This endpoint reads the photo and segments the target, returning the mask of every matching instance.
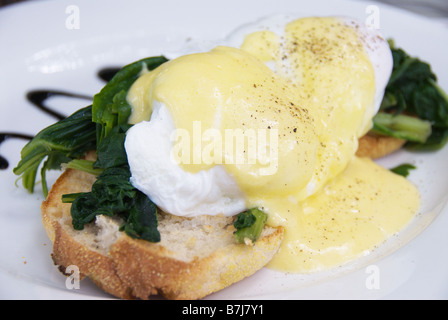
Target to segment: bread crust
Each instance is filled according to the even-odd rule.
[[[42,222],[53,245],[52,259],[63,273],[68,266],[74,265],[78,267],[83,278],[88,277],[100,288],[113,296],[124,299],[149,299],[153,295],[161,295],[169,299],[199,299],[224,288],[253,274],[269,262],[277,251],[283,237],[284,229],[279,227],[259,239],[254,246],[239,244],[225,245],[207,256],[186,261],[176,259],[169,250],[160,245],[141,240],[133,239],[122,233],[106,253],[83,241],[83,232],[89,232],[84,230],[76,231],[71,226],[70,204],[61,203],[61,195],[68,193],[89,191],[96,178],[87,173],[67,168],[57,180],[51,189],[47,198],[42,204]]]
[[[376,159],[381,158],[394,152],[402,148],[406,141],[404,140],[392,137],[380,135],[376,135],[370,133],[365,135],[359,139],[359,143],[356,155],[360,157],[367,157],[372,159]]]
[[[52,260],[55,264],[64,275],[70,275],[65,272],[67,266],[74,265],[79,268],[81,279],[85,278],[86,276],[102,290],[114,296],[124,299],[131,299],[135,298],[131,293],[131,289],[126,286],[117,274],[115,270],[113,261],[108,257],[93,250],[81,243],[77,241],[64,229],[62,225],[56,222],[55,225],[55,240],[53,246]]]

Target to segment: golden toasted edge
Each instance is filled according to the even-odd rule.
[[[61,198],[63,194],[75,192],[85,192],[90,190],[91,184],[96,180],[94,176],[86,173],[69,169],[62,173],[52,187],[46,200],[42,203],[41,210],[43,224],[50,239],[53,243],[52,259],[62,273],[66,275],[65,270],[68,266],[73,265],[78,266],[82,279],[86,276],[101,289],[114,296],[125,299],[130,299],[134,298],[130,293],[130,289],[125,286],[116,274],[112,261],[106,256],[75,240],[72,233],[67,230],[67,225],[61,222],[62,218],[70,217],[70,204],[62,203]]]
[[[141,299],[147,299],[151,294],[158,293],[169,299],[199,299],[225,288],[253,274],[269,262],[278,250],[284,233],[284,228],[277,228],[274,232],[256,241],[255,246],[249,246],[238,244],[227,246],[202,259],[195,259],[191,262],[184,262],[158,254],[158,252],[150,249],[151,245],[144,241],[131,239],[127,237],[122,237],[114,244],[110,253],[111,258],[116,262],[115,266],[118,274],[125,284],[132,288],[132,294]]]
[[[167,256],[165,248],[145,241],[133,239],[125,235],[119,237],[116,243],[112,245],[108,254],[103,254],[79,242],[73,237],[73,233],[82,231],[68,230],[70,224],[60,222],[70,217],[70,204],[61,203],[61,194],[89,191],[96,177],[83,172],[67,169],[57,180],[51,189],[47,198],[42,205],[42,222],[53,245],[52,259],[63,273],[68,266],[77,265],[83,277],[88,277],[99,287],[106,292],[120,298],[127,299],[149,299],[151,295],[160,294],[169,299],[198,299],[224,288],[251,275],[260,269],[270,261],[280,246],[284,231],[281,227],[277,228],[269,234],[259,239],[253,247],[240,244],[236,244],[225,247],[202,259],[195,259],[190,262],[184,262]]]
[[[392,137],[372,134],[368,133],[359,139],[359,143],[356,155],[360,157],[367,157],[372,159],[376,159],[381,158],[394,152],[402,148],[406,141],[404,140]]]
[[[127,287],[116,273],[113,261],[107,256],[90,249],[89,247],[77,241],[65,230],[61,224],[55,223],[55,240],[53,247],[52,259],[62,273],[65,274],[65,269],[71,265],[78,267],[82,278],[87,277],[101,289],[106,292],[116,297],[124,299],[131,299],[135,298],[131,293],[131,288]]]

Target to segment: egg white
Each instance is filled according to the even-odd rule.
[[[148,196],[161,209],[174,215],[190,217],[197,215],[233,215],[245,210],[245,198],[234,179],[228,174],[222,166],[218,165],[208,170],[203,170],[197,173],[192,173],[184,171],[173,158],[171,152],[173,147],[172,134],[175,129],[174,122],[168,109],[163,103],[155,102],[153,111],[150,121],[145,121],[135,125],[128,130],[125,146],[132,174],[131,181],[132,185]]]

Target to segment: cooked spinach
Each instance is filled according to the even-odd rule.
[[[379,113],[373,119],[374,125],[373,132],[396,137],[407,140],[406,147],[416,150],[436,150],[444,146],[448,140],[448,96],[438,85],[436,76],[428,63],[410,55],[400,48],[396,48],[392,40],[389,40],[393,58],[393,66],[392,73],[386,88]]]
[[[46,178],[46,171],[54,169],[60,169],[62,164],[81,157],[88,151],[96,149],[95,125],[92,121],[92,105],[79,110],[70,116],[42,130],[29,142],[24,147],[21,151],[21,160],[13,171],[17,175],[22,179],[22,183],[25,189],[33,194],[38,169],[42,162],[46,159],[41,169],[41,181],[44,194],[46,197],[48,193]]]
[[[95,167],[94,168],[95,161],[83,159],[74,159],[69,162],[65,164],[63,164],[63,168],[68,169],[72,169],[86,172],[92,174],[96,176],[100,174],[103,170],[103,169]]]
[[[97,215],[118,216],[124,220],[124,224],[120,229],[133,238],[143,239],[152,242],[160,242],[160,235],[157,229],[158,221],[156,207],[148,197],[132,186],[130,179],[131,175],[124,146],[126,132],[131,126],[127,124],[122,124],[114,127],[109,133],[99,144],[97,148],[97,160],[92,164],[95,169],[103,170],[97,177],[90,192],[64,195],[63,202],[72,202],[71,211],[73,229],[82,230],[86,224],[92,222]]]
[[[128,165],[127,157],[124,146],[125,138],[125,132],[132,126],[127,124],[121,124],[114,127],[108,135],[98,144],[97,151],[97,161],[93,165],[98,168],[103,168],[116,167],[121,166]]]
[[[99,144],[109,133],[114,127],[120,124],[126,124],[131,112],[131,107],[126,99],[127,93],[130,87],[141,74],[146,71],[152,70],[168,60],[162,56],[145,58],[125,66],[107,83],[99,93],[94,96],[93,103],[93,112],[92,119],[97,125],[97,140]]]
[[[395,167],[391,169],[390,170],[395,173],[404,177],[406,177],[410,174],[410,170],[416,169],[416,167],[414,165],[405,163],[407,164],[402,164]]]
[[[145,195],[138,191],[134,199],[134,205],[129,209],[126,221],[121,228],[128,235],[133,238],[141,239],[153,242],[159,242],[161,239],[158,229],[157,208],[155,204]]]
[[[81,230],[99,214],[111,216],[118,215],[125,221],[121,229],[125,231],[129,236],[154,242],[160,241],[160,235],[157,229],[157,208],[148,197],[132,186],[129,180],[130,172],[124,147],[125,133],[132,126],[126,123],[131,113],[131,107],[126,100],[127,92],[136,79],[145,71],[154,69],[168,60],[163,57],[150,57],[125,66],[107,83],[99,93],[94,96],[93,104],[76,112],[72,115],[42,130],[24,147],[21,153],[21,160],[13,172],[21,177],[24,186],[30,193],[34,192],[37,170],[44,160],[41,172],[44,195],[49,195],[46,180],[46,171],[53,169],[60,169],[63,164],[67,168],[85,171],[98,176],[90,192],[63,195],[62,202],[72,203],[71,210],[73,225],[76,230]],[[97,150],[97,161],[91,161],[83,159],[84,155],[90,150]]]
[[[72,220],[72,224],[75,230],[83,230],[85,225],[93,221],[97,215],[116,216],[121,217],[124,222],[120,229],[133,238],[143,239],[152,242],[156,242],[160,241],[160,234],[157,229],[158,222],[157,213],[157,208],[146,195],[142,194],[139,190],[135,189],[129,181],[130,173],[128,166],[106,168],[97,178],[90,192],[64,195],[63,202],[72,202],[71,210]]]
[[[254,243],[260,236],[266,222],[267,218],[267,214],[261,210],[257,208],[252,208],[239,214],[238,214],[234,224],[236,231],[234,232],[234,236],[237,242],[244,243],[248,240]]]
[[[415,117],[402,114],[392,114],[381,112],[375,115],[373,130],[379,133],[385,134],[397,138],[409,141],[421,143],[425,143],[431,134],[431,123],[428,121],[422,120]]]

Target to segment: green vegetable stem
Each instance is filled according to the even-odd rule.
[[[35,182],[38,169],[41,163],[46,159],[41,169],[42,186],[45,197],[48,193],[48,189],[46,179],[46,170],[61,169],[61,164],[69,162],[82,156],[88,151],[96,149],[95,125],[92,121],[92,106],[88,106],[76,112],[67,118],[60,121],[42,130],[29,142],[24,147],[21,152],[21,160],[13,171],[17,175],[22,179],[22,183],[25,189],[32,193],[34,192]]]
[[[248,210],[237,215],[237,218],[234,223],[234,227],[237,229],[234,233],[235,238],[237,242],[241,243],[245,243],[249,242],[254,243],[259,237],[265,225],[267,218],[267,214],[257,208],[252,208]]]

